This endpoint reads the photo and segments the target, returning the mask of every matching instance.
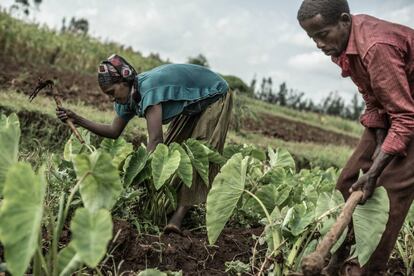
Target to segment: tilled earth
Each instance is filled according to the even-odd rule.
[[[281,139],[286,141],[305,142],[310,142],[318,144],[325,144],[344,145],[354,147],[358,144],[358,139],[353,137],[306,124],[280,117],[273,116],[266,114],[260,114],[257,119],[246,119],[243,123],[242,129],[270,137]]]
[[[206,237],[206,233],[185,231],[180,235],[173,233],[159,236],[155,235],[138,235],[136,230],[128,222],[117,220],[114,226],[114,233],[120,232],[119,236],[112,246],[116,248],[113,254],[118,263],[123,260],[124,262],[121,268],[123,272],[144,270],[147,268],[157,268],[163,271],[181,271],[186,275],[227,275],[225,272],[225,263],[238,260],[244,263],[249,264],[255,242],[251,236],[259,236],[264,228],[242,229],[225,228],[215,245],[209,245]],[[263,255],[263,250],[256,255],[256,264]],[[264,249],[259,247],[255,249]]]

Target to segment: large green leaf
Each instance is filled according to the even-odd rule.
[[[136,151],[130,156],[126,159],[124,166],[124,170],[125,172],[123,178],[124,186],[126,187],[130,185],[133,181],[136,176],[142,171],[146,164],[148,159],[148,154],[145,148],[141,146],[140,146],[137,151]]]
[[[80,179],[86,175],[80,186],[80,192],[84,206],[92,211],[98,210],[102,208],[111,209],[121,193],[122,189],[122,185],[119,176],[118,171],[111,162],[111,157],[107,152],[96,151],[89,155],[83,154],[77,156],[74,161],[75,168],[78,179]]]
[[[236,144],[230,144],[225,147],[223,151],[223,156],[228,159],[232,156],[237,153],[242,153],[243,157],[249,156],[257,159],[261,161],[265,161],[266,159],[266,153],[262,150],[250,145],[242,144],[244,145]]]
[[[296,205],[289,209],[288,214],[285,218],[283,222],[283,228],[294,236],[297,236],[304,232],[309,225],[313,222],[315,217],[315,212],[313,204],[307,204],[304,202]]]
[[[87,146],[85,145],[90,145],[90,132],[87,130],[82,128],[77,130],[79,131],[79,132],[85,143],[86,144],[81,144],[74,134],[72,134],[68,140],[65,145],[64,150],[63,157],[64,155],[64,160],[69,161],[73,161],[73,160],[77,155],[86,151],[87,150]]]
[[[206,221],[209,243],[214,244],[229,218],[232,214],[244,190],[246,179],[246,174],[248,161],[248,157],[243,158],[241,153],[234,155],[222,168],[220,172],[213,181],[212,187],[207,197],[207,207]]]
[[[204,145],[200,142],[194,139],[188,139],[184,144],[187,150],[187,152],[194,167],[206,185],[209,186],[209,159],[208,155],[210,150]]]
[[[316,219],[330,211],[339,210],[339,208],[344,202],[343,198],[341,194],[338,190],[335,190],[331,193],[326,193],[326,192],[319,194],[319,196],[316,205],[315,213],[315,217]]]
[[[39,175],[35,175],[30,165],[25,163],[17,163],[9,168],[4,187],[4,198],[1,205],[0,214],[0,236],[1,242],[4,248],[8,271],[14,275],[23,275],[30,263],[32,257],[38,246],[43,209],[43,203],[45,194],[46,184],[44,177],[43,168],[40,171]]]
[[[0,120],[0,146],[1,150],[0,157],[0,195],[2,192],[4,183],[6,176],[8,170],[11,165],[17,162],[18,156],[18,152],[20,136],[20,126],[19,121],[17,116],[13,113],[8,117],[1,115]]]
[[[76,250],[72,245],[70,242],[70,244],[59,252],[57,262],[57,269],[60,276],[72,275],[72,273],[73,273],[79,269],[82,264],[79,255],[76,254]]]
[[[261,184],[271,184],[277,186],[278,186],[284,183],[287,177],[287,173],[286,173],[285,169],[284,169],[280,167],[276,167],[272,168],[264,174],[262,178],[259,180]]]
[[[77,254],[82,262],[86,263],[89,267],[94,268],[98,265],[100,261],[105,255],[107,246],[112,237],[112,230],[113,226],[111,216],[109,211],[105,209],[101,209],[95,212],[92,212],[84,208],[81,208],[76,210],[74,217],[71,222],[71,231],[73,237],[71,243]]]
[[[380,241],[381,237],[385,230],[389,215],[389,199],[386,190],[382,187],[378,187],[371,198],[363,205],[358,205],[353,214],[353,221],[356,243],[356,249],[355,253],[361,266],[365,265]]]
[[[414,204],[412,203],[408,213],[406,217],[405,222],[407,222],[413,224],[414,224]]]
[[[165,144],[158,144],[155,150],[152,155],[152,159],[151,164],[153,178],[155,189],[159,190],[165,183],[176,171],[180,164],[180,154],[178,151],[174,150],[170,152],[168,148]]]
[[[180,162],[178,167],[177,172],[178,175],[185,185],[190,188],[192,184],[193,176],[193,169],[190,158],[186,152],[180,145],[176,143],[172,143],[170,146],[170,150],[172,151],[177,150],[180,154]]]
[[[228,144],[224,147],[223,154],[224,158],[229,159],[234,155],[241,152],[243,148],[243,145],[237,144]]]
[[[100,145],[100,148],[107,152],[111,155],[113,159],[112,160],[113,165],[118,168],[120,164],[128,155],[130,153],[133,151],[133,147],[131,143],[127,143],[123,138],[113,139],[104,138]]]
[[[263,185],[265,186],[261,186],[255,194],[258,199],[263,203],[266,208],[268,212],[272,212],[277,205],[276,204],[277,200],[279,196],[277,189],[274,185]],[[265,215],[264,211],[260,205],[254,198],[250,197],[249,197],[244,208],[247,208],[254,211],[258,213],[263,217],[265,216]]]
[[[275,151],[270,147],[268,147],[269,162],[271,167],[277,167],[295,169],[295,163],[293,158],[290,154],[286,149],[279,148]]]

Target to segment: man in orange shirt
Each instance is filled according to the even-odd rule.
[[[366,109],[360,120],[365,129],[363,136],[338,179],[337,187],[346,199],[351,192],[360,189],[364,192],[363,203],[369,198],[377,186],[383,186],[387,191],[390,201],[390,211],[388,223],[379,244],[366,265],[361,268],[355,262],[346,266],[350,275],[385,275],[387,262],[414,197],[414,144],[413,140],[414,132],[414,30],[404,26],[385,21],[366,15],[351,15],[347,0],[304,0],[298,12],[298,22],[320,49],[342,68],[342,77],[350,77],[358,88],[366,104]],[[346,256],[345,245],[331,261],[331,274],[339,268],[334,261]],[[365,174],[358,179],[361,168]]]

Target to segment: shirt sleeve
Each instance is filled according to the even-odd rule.
[[[406,155],[406,149],[414,134],[414,102],[411,93],[405,70],[404,54],[398,48],[388,44],[379,43],[371,47],[364,59],[371,81],[371,85],[374,95],[383,107],[390,119],[391,123],[388,133],[382,146],[383,151],[390,154]]]
[[[134,113],[131,111],[129,109],[127,105],[122,105],[115,103],[114,102],[114,107],[116,114],[122,118],[122,119],[126,121],[124,122],[128,122],[134,117]]]
[[[386,114],[387,113],[381,113],[379,109],[373,104],[373,100],[364,91],[360,91],[364,100],[366,107],[364,112],[361,116],[360,119],[360,123],[364,126],[368,128],[381,128],[386,129],[389,127],[388,124],[388,120]]]

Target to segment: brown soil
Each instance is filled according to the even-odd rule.
[[[358,139],[350,136],[338,133],[313,126],[295,121],[284,118],[273,116],[266,114],[260,114],[257,119],[250,118],[245,120],[243,124],[243,129],[270,137],[278,138],[286,141],[305,142],[310,142],[318,144],[325,144],[346,145],[354,148],[358,144]]]
[[[111,246],[116,248],[113,254],[117,264],[123,259],[122,271],[132,271],[136,272],[148,268],[157,268],[164,271],[178,271],[182,270],[184,275],[227,275],[225,272],[225,262],[238,260],[248,264],[252,255],[252,250],[255,242],[252,238],[252,235],[259,236],[264,228],[244,229],[233,229],[227,228],[223,231],[215,245],[210,246],[206,238],[206,233],[196,232],[184,231],[183,235],[171,234],[158,236],[152,235],[137,235],[137,231],[127,222],[117,220],[114,224],[114,233],[121,232],[117,240]]]

